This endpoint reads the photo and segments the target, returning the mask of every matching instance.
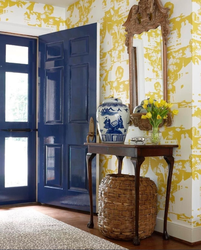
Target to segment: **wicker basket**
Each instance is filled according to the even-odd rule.
[[[134,208],[135,200],[134,202],[135,184],[135,176],[130,175],[118,174],[110,174],[103,178],[99,187],[98,210],[98,225],[99,229],[103,235],[109,238],[123,240],[130,240],[134,238],[135,209]],[[140,239],[146,238],[152,234],[154,230],[156,222],[157,208],[157,188],[154,182],[148,178],[144,177],[140,177],[139,198],[139,235]]]

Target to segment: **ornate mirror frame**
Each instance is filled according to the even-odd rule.
[[[146,32],[151,29],[155,29],[161,25],[161,29],[163,44],[163,99],[167,102],[167,37],[169,33],[168,8],[164,8],[160,0],[140,0],[138,5],[133,5],[130,10],[126,22],[122,25],[126,27],[125,32],[126,30],[126,38],[125,45],[127,46],[127,50],[129,55],[129,81],[130,109],[130,114],[132,114],[134,107],[138,105],[138,88],[137,81],[135,81],[133,70],[134,65],[133,46],[133,38],[135,34],[141,34],[142,32]],[[132,122],[134,117],[131,117]],[[144,130],[149,130],[148,128]]]

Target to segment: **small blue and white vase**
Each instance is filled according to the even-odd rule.
[[[100,136],[102,142],[109,143],[124,143],[129,125],[130,121],[130,112],[128,107],[124,104],[123,105],[121,100],[117,98],[109,98],[104,100],[102,104],[98,107],[96,114],[97,125]]]

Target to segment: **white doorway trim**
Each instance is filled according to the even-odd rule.
[[[0,21],[0,32],[4,32],[9,33],[22,35],[37,36],[49,33],[50,33],[53,31],[49,28],[40,28],[32,26],[25,25],[12,23],[8,22],[4,22]]]

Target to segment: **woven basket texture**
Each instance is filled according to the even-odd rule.
[[[109,238],[121,240],[130,240],[134,238],[135,212],[135,176],[131,175],[119,174],[109,174],[101,180],[99,187],[98,210],[98,227],[103,235]],[[151,236],[154,230],[156,224],[157,208],[157,189],[156,185],[153,181],[146,177],[140,177],[139,196],[139,223],[138,227],[139,237],[141,239]]]

